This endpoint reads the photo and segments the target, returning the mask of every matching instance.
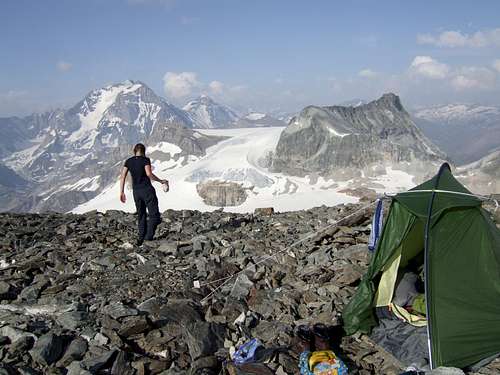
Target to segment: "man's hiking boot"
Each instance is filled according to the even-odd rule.
[[[292,349],[295,353],[299,354],[305,351],[312,351],[313,349],[312,344],[313,336],[309,326],[305,325],[301,325],[297,327],[295,333],[295,337],[292,345]]]
[[[139,237],[136,241],[136,246],[142,246],[144,242],[144,239],[140,238]]]
[[[313,325],[312,331],[314,338],[314,342],[315,350],[317,351],[330,350],[330,331],[329,327],[322,323],[318,323]]]

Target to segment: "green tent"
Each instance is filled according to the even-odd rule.
[[[500,353],[500,231],[481,206],[482,200],[472,194],[452,176],[449,165],[444,163],[435,177],[409,191],[398,194],[393,198],[385,225],[368,269],[357,289],[356,293],[343,312],[344,328],[348,335],[358,332],[369,333],[377,323],[374,313],[375,307],[390,303],[394,291],[395,273],[411,259],[421,256],[424,271],[426,315],[424,324],[427,328],[427,333],[431,368],[442,366],[465,367]]]

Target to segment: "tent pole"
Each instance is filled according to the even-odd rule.
[[[436,178],[435,184],[429,203],[428,209],[428,213],[425,230],[424,245],[424,250],[425,286],[426,313],[427,321],[427,338],[430,364],[431,370],[434,369],[434,362],[432,354],[432,333],[431,328],[430,305],[430,298],[429,275],[429,234],[431,223],[433,205],[436,194],[436,190],[439,184],[440,178],[445,168],[451,171],[451,169],[448,163],[443,163],[440,168]]]

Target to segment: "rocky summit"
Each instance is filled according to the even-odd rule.
[[[273,161],[274,170],[292,175],[307,175],[313,173],[341,180],[367,176],[379,173],[380,165],[394,166],[415,176],[425,175],[447,157],[417,128],[396,94],[389,93],[374,101],[357,106],[333,106],[327,107],[309,106],[302,110],[300,114],[291,119],[289,125],[282,133],[277,145]]]
[[[131,374],[296,374],[298,361],[294,343],[294,329],[298,324],[323,322],[333,327],[335,350],[348,366],[351,374],[400,374],[401,364],[363,335],[344,337],[340,325],[340,313],[352,295],[369,262],[367,247],[371,211],[358,203],[286,213],[274,213],[272,209],[259,210],[255,214],[203,213],[196,211],[167,211],[163,213],[156,240],[139,247],[135,247],[136,216],[117,211],[92,212],[82,215],[48,213],[44,214],[0,214],[0,374]],[[236,372],[229,358],[234,349],[252,338],[259,338],[266,347],[266,360],[246,372]],[[492,374],[500,372],[500,362],[494,362],[479,373]],[[348,215],[347,219],[334,226],[335,221]],[[296,241],[314,233],[295,246]]]

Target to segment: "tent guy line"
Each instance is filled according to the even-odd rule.
[[[199,284],[195,282],[195,287],[198,289],[203,286],[207,286],[224,280],[224,282],[220,285],[214,289],[206,296],[201,300],[201,304],[205,302],[216,293],[232,279],[236,276],[238,276],[243,273],[251,270],[260,264],[264,263],[273,258],[277,256],[290,250],[300,244],[310,239],[323,232],[333,228],[338,225],[343,221],[361,212],[374,205],[377,201],[374,201],[347,215],[341,218],[333,223],[329,225],[312,232],[285,248],[279,251],[274,254],[270,255],[251,265],[238,272],[232,274],[224,278],[218,279],[207,283]]]
[[[327,230],[333,228],[339,224],[344,220],[374,205],[376,201],[364,206],[352,213],[342,218],[335,222],[316,231],[311,232],[303,238],[280,251],[261,260],[239,271],[228,276],[204,283],[195,282],[195,288],[198,289],[205,286],[209,286],[223,281],[223,283],[214,289],[200,301],[203,303],[215,294],[233,278],[238,276],[243,273],[252,269],[258,265],[263,263],[281,254],[290,250],[296,246]],[[384,196],[378,199],[392,199],[397,194],[424,193],[432,192],[441,193],[445,193],[461,195],[475,197],[481,200],[489,201],[493,201],[496,206],[495,210],[500,206],[497,200],[491,197],[481,195],[435,189],[428,189],[424,190],[414,190],[398,193],[384,193]]]

